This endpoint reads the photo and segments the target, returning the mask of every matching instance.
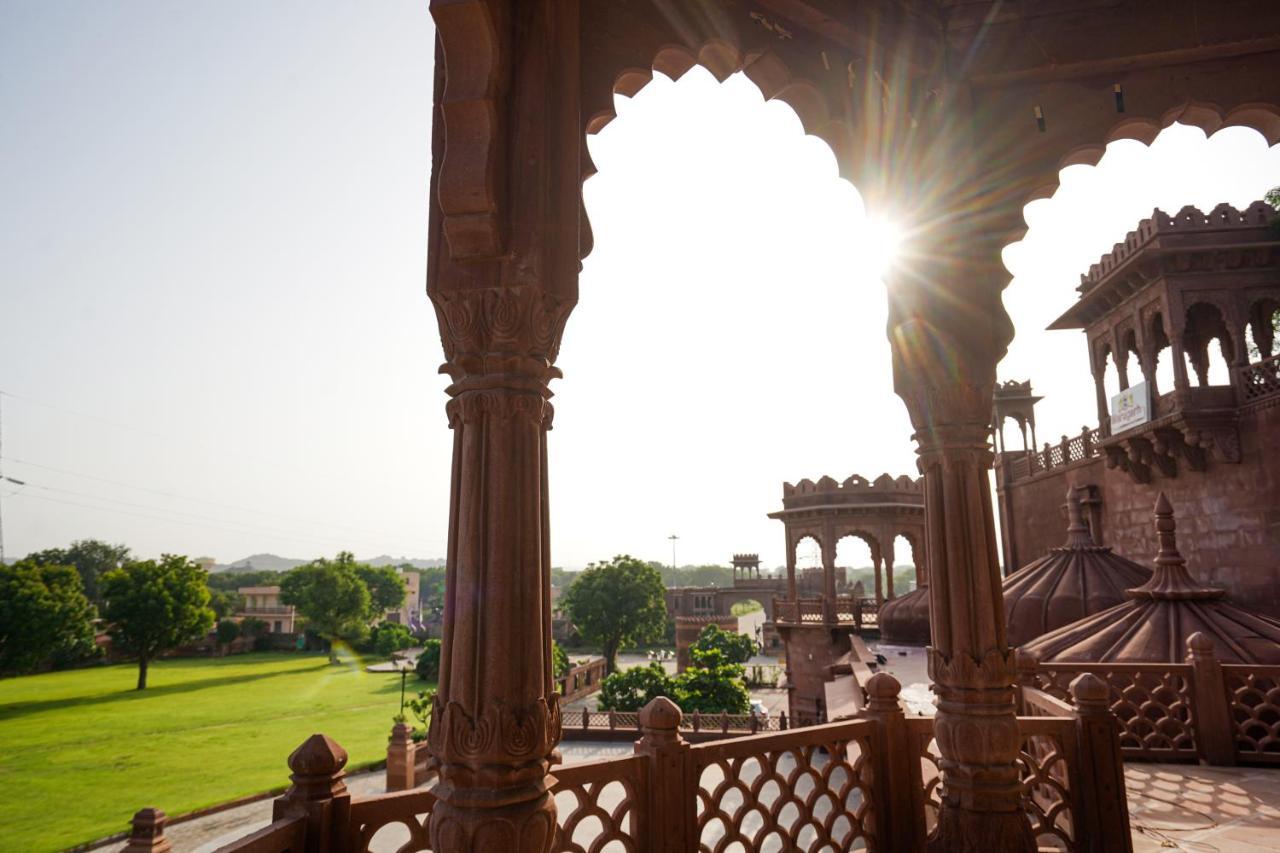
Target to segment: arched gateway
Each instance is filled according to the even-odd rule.
[[[1197,4],[1166,4],[1156,16],[1138,0],[1084,0],[1059,4],[877,0],[841,4],[822,0],[584,2],[580,0],[431,0],[437,32],[427,290],[437,313],[449,377],[447,418],[455,433],[441,675],[429,743],[442,775],[430,821],[432,850],[548,851],[554,837],[556,807],[547,785],[561,726],[550,655],[550,533],[546,434],[552,423],[550,383],[591,235],[581,201],[581,181],[594,170],[583,137],[611,119],[613,93],[634,94],[657,70],[675,78],[699,63],[721,79],[741,70],[769,97],[792,105],[807,131],[825,140],[873,209],[892,207],[911,239],[910,260],[891,272],[889,333],[896,389],[911,414],[924,482],[932,625],[929,669],[939,701],[934,727],[942,759],[937,849],[991,853],[1035,850],[1019,773],[1013,660],[1005,639],[994,523],[987,483],[992,460],[988,437],[996,366],[1013,334],[999,295],[1008,282],[1000,251],[1024,232],[1023,205],[1054,192],[1062,166],[1097,162],[1109,141],[1126,137],[1147,142],[1175,120],[1213,131],[1232,124],[1254,127],[1275,144],[1280,132],[1280,10],[1273,0],[1239,0],[1204,27]],[[1122,781],[1082,814],[1081,833],[1095,832],[1106,815],[1123,814]],[[897,843],[916,830],[904,824],[889,831]]]

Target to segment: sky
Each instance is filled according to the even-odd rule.
[[[443,557],[446,546],[450,450],[438,329],[424,290],[433,30],[422,0],[335,2],[0,0],[0,441],[0,472],[24,483],[0,482],[5,553],[9,558],[91,536],[127,544],[144,557],[172,551],[229,562],[260,551],[306,558],[348,549],[361,556]],[[808,477],[916,473],[907,412],[892,391],[882,272],[894,232],[837,173],[831,152],[739,74],[722,84],[697,68],[676,83],[658,76],[588,145],[599,171],[584,187],[595,238],[561,348],[550,456],[553,564],[576,568],[621,552],[669,562],[674,533],[677,563],[725,563],[733,552],[758,551],[768,567],[783,563],[783,527],[765,514],[780,507],[782,483]],[[1073,300],[1080,275],[1154,207],[1245,205],[1280,181],[1280,153],[1251,130],[1226,129],[1207,141],[1201,131],[1175,125],[1153,143],[1115,142],[1099,166],[1065,169],[1057,195],[1027,207],[1028,237],[1004,251],[1012,281],[1004,300],[1018,331],[999,376],[1034,381],[1041,441],[1097,421],[1082,333],[1042,331]]]

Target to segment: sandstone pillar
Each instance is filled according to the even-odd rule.
[[[546,433],[552,421],[549,386],[565,322],[577,298],[577,277],[584,236],[580,196],[584,141],[579,106],[578,0],[431,0],[438,32],[427,289],[436,312],[449,374],[447,417],[454,436],[441,672],[427,745],[439,765],[438,803],[431,815],[431,849],[447,853],[488,850],[543,853],[550,850],[556,822],[549,770],[560,735],[560,711],[551,671],[550,561]]]
[[[883,558],[886,575],[886,599],[891,600],[895,597],[894,586],[894,567],[895,557],[894,542],[891,533],[884,540],[882,547]]]
[[[877,606],[881,605],[884,601],[881,557],[878,553],[872,552],[872,558],[875,586],[875,597]]]
[[[890,339],[893,345],[895,388],[906,404],[912,420],[925,487],[932,645],[927,651],[929,671],[938,700],[935,730],[941,756],[942,798],[936,842],[930,849],[952,853],[1025,853],[1036,848],[1022,807],[1017,758],[1020,740],[1016,715],[1013,658],[1006,641],[1000,572],[988,478],[993,459],[987,428],[995,381],[995,367],[1013,333],[998,296],[1007,277],[999,263],[999,246],[981,225],[946,224],[946,233],[923,234],[916,255],[925,259],[899,271],[891,285]]]
[[[786,538],[786,564],[788,597],[792,602],[796,601],[798,597],[796,575],[796,545],[788,530]]]
[[[831,623],[836,622],[835,599],[836,595],[835,586],[835,562],[836,546],[834,528],[829,524],[824,524],[822,530],[821,552],[823,568],[823,612],[824,622]]]

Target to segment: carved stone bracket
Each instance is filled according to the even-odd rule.
[[[505,159],[504,104],[506,77],[504,38],[507,4],[501,0],[432,0],[430,6],[447,64],[447,81],[440,107],[450,143],[444,161],[438,168],[438,198],[443,217],[443,230],[454,260],[463,260],[497,257],[504,247],[499,208]]]
[[[1182,460],[1190,471],[1201,472],[1207,470],[1209,458],[1224,463],[1239,463],[1241,459],[1239,432],[1235,423],[1218,417],[1211,419],[1195,418],[1180,414],[1140,428],[1138,432],[1104,440],[1103,446],[1108,468],[1124,470],[1136,483],[1151,483],[1154,470],[1166,478],[1178,477],[1178,461]]]

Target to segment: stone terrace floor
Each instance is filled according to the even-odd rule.
[[[1191,851],[1280,851],[1280,769],[1234,768],[1128,763],[1125,769],[1135,853],[1167,849]]]

